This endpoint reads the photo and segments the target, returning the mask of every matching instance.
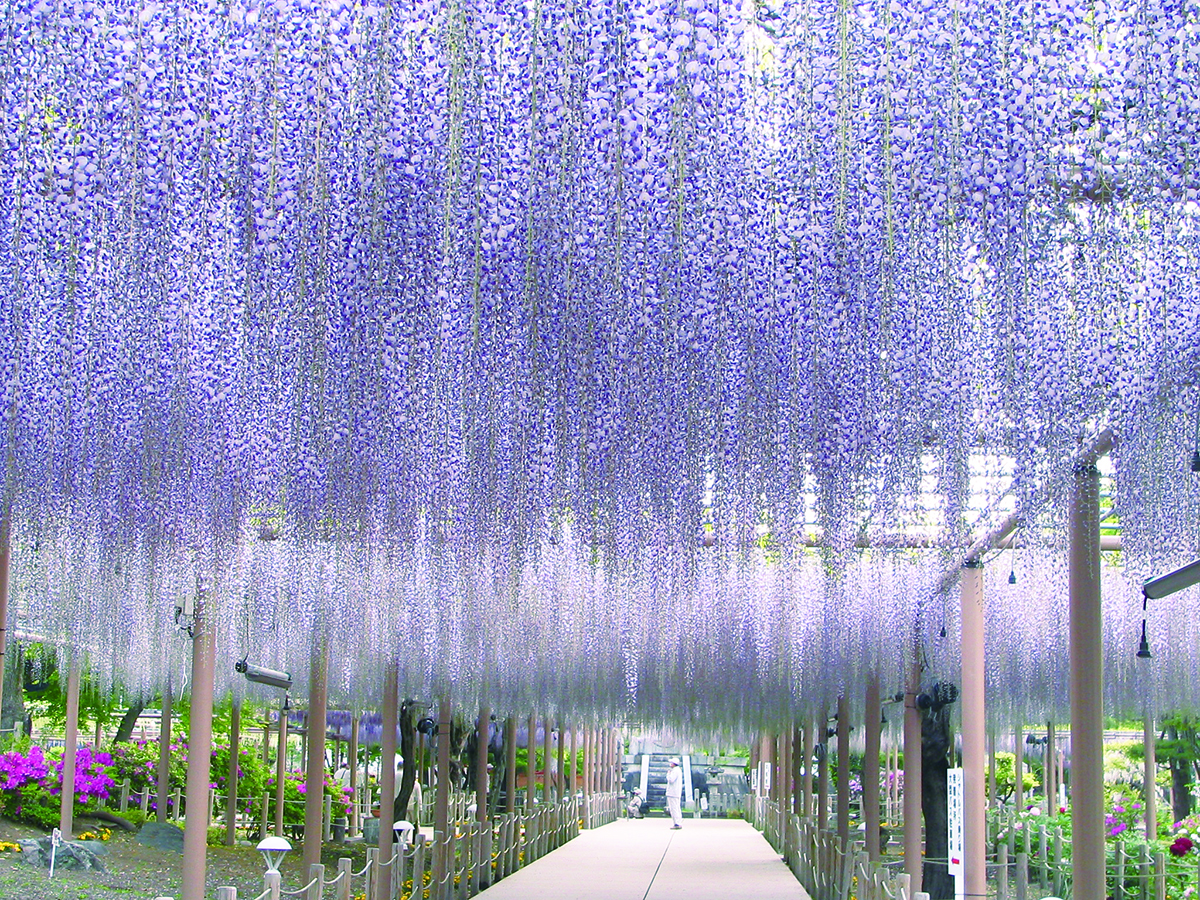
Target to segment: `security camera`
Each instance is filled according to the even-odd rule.
[[[272,670],[249,664],[243,659],[235,663],[235,670],[243,674],[248,681],[262,684],[286,690],[292,686],[292,679],[289,673]]]

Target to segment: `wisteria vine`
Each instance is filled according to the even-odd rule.
[[[181,658],[169,636],[180,598],[202,594],[220,629],[221,665],[253,648],[301,672],[314,627],[330,637],[335,693],[369,706],[386,658],[398,657],[411,690],[569,709],[746,724],[817,706],[875,666],[897,680],[914,646],[937,668],[955,665],[935,584],[972,535],[980,495],[1009,489],[1022,505],[1104,426],[1118,433],[1113,483],[1125,551],[1106,577],[1115,707],[1142,695],[1122,655],[1138,578],[1196,552],[1200,496],[1185,466],[1200,426],[1199,162],[1200,8],[1194,1],[766,0],[743,6],[711,0],[386,0],[17,0],[0,18],[0,323],[3,486],[14,529],[14,593],[25,627],[93,650],[123,682],[159,683]],[[998,622],[1028,621],[1021,638],[998,643],[989,665],[994,690],[1056,667],[1057,609],[1063,524],[1050,512],[1037,521],[1039,571],[1020,592],[992,590]],[[1011,461],[1005,478],[981,489],[972,462],[982,452]],[[1180,656],[1156,676],[1163,689],[1199,668]],[[1161,637],[1188,626],[1167,611],[1153,626]]]

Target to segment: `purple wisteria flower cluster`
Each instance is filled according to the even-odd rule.
[[[375,692],[384,657],[399,656],[413,695],[494,693],[517,708],[548,696],[587,710],[711,710],[718,718],[755,722],[728,686],[755,688],[765,708],[815,707],[915,637],[937,665],[954,665],[937,578],[1004,488],[1023,506],[1046,499],[1041,484],[1106,425],[1120,434],[1113,462],[1129,579],[1192,547],[1200,495],[1181,477],[1200,417],[1200,55],[1195,8],[1162,0],[1026,3],[1009,0],[771,0],[746,6],[702,0],[570,3],[446,0],[393,4],[339,0],[16,0],[0,51],[0,462],[14,525],[14,595],[38,630],[109,651],[125,685],[152,690],[178,665],[174,608],[199,595],[219,636],[221,678],[231,687],[234,647],[268,638],[266,663],[303,671],[314,626],[328,640],[333,690],[350,701]],[[1014,629],[989,677],[1057,679],[1063,518],[1030,511],[1027,592],[995,616]],[[1198,670],[1183,650],[1159,678],[1186,695]],[[1132,669],[1115,667],[1115,702],[1134,702]],[[1117,577],[1105,596],[1123,603],[1130,589]]]

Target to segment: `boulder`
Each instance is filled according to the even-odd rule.
[[[95,852],[83,843],[71,841],[62,841],[54,852],[55,869],[93,870],[102,873],[107,871]],[[34,840],[21,840],[23,860],[31,864],[48,870],[51,862],[52,848],[52,838],[48,836]]]
[[[144,845],[163,850],[183,853],[183,830],[172,824],[152,822],[148,822],[141,827],[137,840]]]

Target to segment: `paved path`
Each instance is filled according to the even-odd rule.
[[[622,820],[584,833],[561,848],[517,872],[480,894],[486,900],[721,900],[808,900],[808,895],[763,837],[743,820],[685,820],[683,830],[671,831],[668,819],[656,819]]]

